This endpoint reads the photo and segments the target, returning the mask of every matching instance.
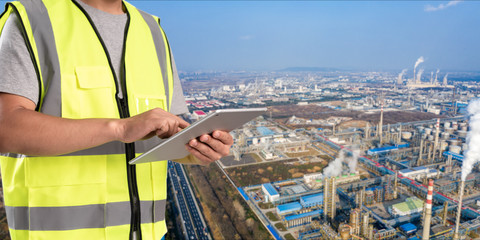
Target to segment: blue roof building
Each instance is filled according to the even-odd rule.
[[[293,213],[301,210],[302,209],[302,205],[298,202],[291,202],[293,203],[289,203],[277,206],[276,211],[277,211],[277,215],[285,215]]]
[[[263,126],[260,126],[256,128],[259,133],[264,136],[273,135],[275,134],[275,132],[268,128]]]
[[[323,209],[313,211],[299,214],[298,214],[286,216],[284,219],[284,220],[286,223],[287,228],[289,228],[306,224],[311,222],[312,218],[320,215],[323,214]]]
[[[263,192],[265,195],[265,202],[274,202],[279,199],[280,196],[276,189],[275,189],[271,183],[265,183],[267,184],[262,184],[262,188]]]
[[[323,193],[317,193],[319,194],[315,194],[301,197],[300,200],[301,205],[305,208],[308,208],[320,205],[324,204],[323,203],[324,196]]]
[[[407,234],[412,234],[416,232],[417,231],[417,227],[413,224],[411,223],[407,223],[405,224],[400,226],[401,230]]]
[[[462,162],[463,162],[464,156],[460,154],[455,153],[450,151],[445,151],[444,153],[443,151],[443,156],[448,157],[450,154],[452,157],[452,159]]]
[[[386,153],[392,151],[398,150],[398,147],[394,146],[389,146],[387,147],[383,147],[379,148],[369,149],[367,152],[368,155],[375,155],[383,153]]]

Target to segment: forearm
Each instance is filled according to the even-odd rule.
[[[59,155],[93,147],[109,142],[117,140],[117,125],[119,120],[107,119],[87,119],[77,120],[55,117],[33,111],[29,109],[20,108],[9,112],[8,117],[4,116],[0,117],[0,152],[8,152],[19,153],[38,156]]]

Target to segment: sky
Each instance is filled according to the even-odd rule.
[[[417,59],[422,55],[426,61],[418,66],[427,70],[437,69],[452,71],[480,71],[480,8],[480,1],[232,1],[138,1],[132,0],[132,4],[145,11],[160,17],[161,23],[169,38],[178,69],[186,71],[207,70],[223,71],[228,70],[277,70],[289,67],[326,67],[356,70],[396,70],[407,69],[411,72]]]

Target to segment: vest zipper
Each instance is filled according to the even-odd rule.
[[[128,185],[131,209],[131,217],[130,234],[129,239],[141,240],[142,238],[140,226],[141,226],[140,206],[140,201],[138,191],[136,175],[136,166],[128,164],[129,161],[135,158],[135,147],[134,143],[125,143],[126,159],[126,164]],[[123,73],[121,81],[123,98],[118,98],[119,89],[117,76],[113,67],[109,53],[104,42],[91,18],[85,10],[74,0],[71,1],[84,13],[95,32],[105,52],[115,83],[116,90],[115,97],[120,118],[126,118],[130,117],[126,85],[125,68],[125,57],[126,43],[130,20],[130,13],[126,9],[127,21],[125,27],[123,43],[122,60]],[[134,234],[138,234],[138,238],[134,238]],[[125,9],[127,8],[123,5]]]

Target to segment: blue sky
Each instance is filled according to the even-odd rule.
[[[411,71],[416,60],[422,55],[426,61],[419,68],[447,70],[480,70],[480,1],[449,2],[445,1],[129,1],[139,8],[160,17],[163,27],[168,35],[179,70],[275,70],[287,67],[329,67],[365,70],[399,70],[407,68]]]

